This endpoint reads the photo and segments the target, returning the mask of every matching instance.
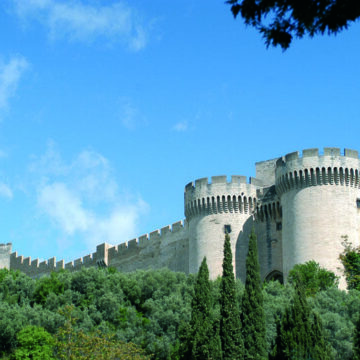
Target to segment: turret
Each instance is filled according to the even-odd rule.
[[[209,268],[210,276],[213,279],[222,274],[223,248],[225,232],[229,233],[231,241],[234,261],[235,266],[236,250],[236,245],[243,231],[244,224],[251,216],[256,207],[256,190],[261,186],[261,182],[254,178],[250,178],[250,183],[247,183],[245,176],[232,176],[231,181],[227,182],[226,176],[213,176],[210,184],[208,178],[202,178],[188,184],[185,188],[185,211],[186,219],[189,225],[189,273],[197,273],[202,260],[206,256]]]
[[[359,182],[359,173],[360,165],[357,151],[345,149],[342,155],[339,148],[325,148],[323,154],[319,154],[318,149],[311,149],[303,150],[302,156],[297,152],[290,153],[278,160],[276,164],[276,191],[280,199],[282,210],[282,231],[283,267],[285,279],[293,266],[314,259],[322,266],[339,274],[340,265],[338,258],[343,249],[342,244],[342,237],[346,236],[355,245],[359,244],[360,197]],[[344,287],[343,281],[340,285]]]

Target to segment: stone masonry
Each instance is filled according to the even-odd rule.
[[[337,148],[325,148],[321,153],[315,148],[291,153],[279,158],[256,163],[256,178],[250,178],[248,183],[246,176],[232,176],[230,182],[225,175],[199,179],[185,186],[185,215],[186,219],[121,244],[115,246],[105,243],[97,246],[96,252],[66,264],[53,258],[42,262],[11,253],[11,244],[0,244],[0,268],[18,269],[33,277],[39,277],[60,269],[76,270],[82,267],[98,266],[103,267],[114,267],[121,271],[131,271],[142,269],[167,267],[172,270],[193,273],[197,271],[204,256],[206,256],[211,278],[221,275],[222,269],[223,247],[225,231],[229,233],[234,257],[234,267],[237,277],[244,279],[245,273],[245,262],[250,231],[253,227],[257,235],[262,279],[285,279],[293,266],[311,260],[317,261],[320,265],[341,275],[338,257],[342,250],[342,237],[347,236],[352,245],[359,246],[360,212],[360,163],[358,151],[345,149],[343,153]],[[341,279],[340,286],[345,287],[344,279]]]

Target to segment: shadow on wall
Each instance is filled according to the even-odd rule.
[[[244,223],[243,230],[239,233],[235,247],[235,251],[236,277],[241,279],[241,281],[245,283],[246,271],[246,258],[248,253],[249,237],[251,233],[252,228],[254,227],[256,233],[256,222],[252,216]],[[267,256],[267,252],[269,251],[266,246],[265,240],[260,238],[257,233],[258,251],[261,277],[263,281],[277,280],[281,283],[283,283],[283,274],[281,270],[274,268],[271,263],[269,269],[264,260]]]
[[[248,252],[249,236],[253,227],[255,227],[255,220],[251,215],[244,224],[243,229],[239,234],[236,242],[235,249],[235,261],[236,267],[235,274],[236,272],[236,277],[241,279],[241,281],[245,283],[246,269],[246,259]]]

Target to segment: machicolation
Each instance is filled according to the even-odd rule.
[[[18,269],[33,277],[38,277],[60,269],[76,270],[82,267],[98,266],[103,267],[111,266],[123,271],[131,271],[139,269],[168,267],[173,270],[188,273],[197,272],[203,257],[207,257],[211,278],[221,275],[222,267],[223,245],[225,230],[230,235],[237,277],[244,278],[249,233],[254,226],[258,239],[259,258],[262,278],[286,278],[293,265],[313,259],[339,275],[339,255],[342,251],[342,236],[346,235],[353,244],[358,246],[360,241],[360,163],[358,151],[346,149],[342,154],[339,148],[325,148],[321,153],[316,149],[306,149],[301,152],[294,152],[278,158],[256,163],[256,177],[232,176],[228,183],[226,176],[216,176],[198,179],[185,185],[184,206],[186,219],[134,239],[115,246],[106,243],[98,245],[94,253],[65,264],[63,260],[58,261],[54,258],[41,262],[12,253],[12,244],[0,244],[0,268]]]

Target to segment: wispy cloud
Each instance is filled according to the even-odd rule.
[[[89,42],[100,36],[112,41],[123,41],[131,50],[138,51],[144,48],[147,42],[147,34],[146,27],[140,18],[136,10],[119,1],[110,5],[105,5],[85,4],[81,1],[41,0],[13,0],[15,7],[16,14],[23,19],[37,20],[47,28],[51,39],[66,38],[71,40],[84,41]]]
[[[13,195],[13,193],[9,186],[3,183],[0,183],[0,197],[4,197],[8,199],[12,199]]]
[[[183,122],[179,122],[174,125],[172,129],[175,131],[180,132],[184,132],[188,130],[188,125],[187,121],[181,121]]]
[[[59,230],[66,237],[79,237],[88,250],[93,249],[98,243],[105,242],[116,244],[134,237],[137,233],[138,221],[141,214],[147,211],[148,205],[138,196],[134,196],[121,192],[112,172],[112,169],[107,159],[97,152],[86,150],[77,155],[68,163],[63,161],[55,145],[51,143],[46,153],[32,162],[31,171],[41,177],[37,190],[37,204],[42,214],[52,222],[53,226]],[[61,170],[59,171],[53,167],[54,160]]]
[[[133,103],[132,99],[128,97],[120,97],[119,101],[119,105],[118,116],[123,126],[128,129],[131,130],[135,129],[139,124],[139,123],[143,123],[145,122],[143,117],[141,113],[138,108]]]
[[[0,64],[0,109],[5,109],[8,105],[9,100],[15,93],[19,82],[24,72],[28,66],[28,63],[25,58],[20,56],[12,57],[6,64]]]

